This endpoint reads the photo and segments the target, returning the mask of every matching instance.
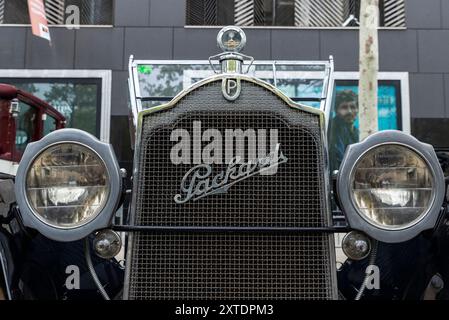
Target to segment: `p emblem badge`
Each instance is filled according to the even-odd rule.
[[[240,79],[236,78],[226,78],[222,80],[222,91],[223,95],[227,100],[232,101],[236,100],[239,96],[241,92],[241,86]]]

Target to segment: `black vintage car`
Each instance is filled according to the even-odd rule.
[[[295,67],[322,74],[323,91],[321,97],[313,98],[319,107],[314,108],[288,98],[274,85],[248,74],[254,59],[241,53],[246,41],[243,31],[236,27],[225,27],[217,36],[218,43],[223,52],[209,59],[216,74],[197,81],[165,104],[157,105],[142,96],[138,78],[145,62],[130,59],[131,135],[134,145],[134,162],[131,192],[127,192],[125,174],[120,169],[111,146],[80,130],[61,129],[27,146],[15,178],[15,193],[17,201],[3,221],[2,234],[9,238],[20,235],[22,246],[16,261],[2,246],[1,257],[3,272],[8,275],[2,284],[5,296],[19,296],[24,287],[34,297],[40,296],[33,288],[40,287],[42,296],[53,290],[65,297],[76,296],[76,290],[89,290],[94,283],[104,298],[131,299],[281,299],[440,298],[445,296],[447,222],[445,197],[446,185],[441,165],[433,148],[400,131],[382,131],[348,147],[336,174],[329,170],[327,125],[332,94],[332,60],[320,62],[297,62]],[[36,272],[24,272],[31,261],[41,266],[58,265],[52,272],[42,272],[55,281],[44,287],[36,285]],[[348,259],[337,271],[334,233],[346,233],[341,245]],[[128,209],[119,223],[113,217],[130,193]],[[123,278],[115,256],[123,249],[126,253]],[[77,286],[76,274],[66,266],[80,269],[81,284]],[[344,219],[339,222],[331,213],[338,210],[342,211]],[[93,263],[91,251],[97,255]]]

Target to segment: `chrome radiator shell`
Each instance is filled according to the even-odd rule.
[[[329,209],[329,192],[326,143],[324,129],[324,117],[321,111],[295,104],[269,84],[250,77],[224,74],[203,80],[176,97],[171,103],[142,112],[139,116],[135,159],[134,184],[131,223],[135,225],[182,227],[329,227],[331,223]],[[129,299],[337,299],[333,234],[328,233],[308,233],[302,234],[227,232],[179,232],[134,233],[130,235],[127,259],[124,298]],[[279,141],[290,162],[275,175],[252,177],[231,187],[226,194],[217,194],[184,204],[176,204],[173,199],[182,177],[189,166],[169,164],[169,133],[172,129],[188,127],[193,120],[202,120],[203,129],[214,128],[280,128]],[[240,96],[235,102],[226,101],[221,92],[221,80],[226,77],[240,78],[242,87]]]

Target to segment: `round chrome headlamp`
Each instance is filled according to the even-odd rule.
[[[105,164],[93,150],[80,144],[68,143],[61,143],[49,147],[37,156],[30,166],[26,176],[26,194],[27,200],[35,215],[45,223],[58,228],[73,228],[82,225],[96,217],[103,208],[108,199],[110,189],[109,184],[109,175]]]
[[[374,239],[385,242],[400,242],[408,240],[416,236],[421,232],[434,227],[439,215],[444,198],[445,187],[443,174],[437,158],[432,146],[420,142],[413,137],[398,131],[384,131],[372,135],[363,141],[348,147],[338,174],[338,196],[349,223],[352,228],[363,231]]]
[[[39,141],[28,145],[19,166],[16,179],[16,194],[24,225],[36,229],[46,237],[59,241],[71,241],[81,239],[96,230],[105,228],[109,226],[120,197],[121,187],[121,181],[118,164],[111,146],[101,142],[88,133],[74,129],[62,129],[51,133]]]
[[[385,144],[373,148],[364,153],[354,166],[350,182],[350,186],[354,204],[362,218],[382,229],[398,230],[403,229],[415,224],[425,216],[434,198],[434,190],[435,184],[432,170],[424,158],[416,151],[407,146],[395,144]]]

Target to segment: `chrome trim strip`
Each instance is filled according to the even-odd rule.
[[[209,65],[209,60],[134,60],[134,65],[136,66],[140,64],[178,64],[182,65],[199,64]],[[278,66],[279,64],[286,65],[321,65],[325,66],[329,64],[329,61],[325,60],[313,60],[307,61],[285,60],[276,60],[275,62]],[[258,60],[254,61],[253,65],[271,65],[273,62],[273,60]]]
[[[7,300],[12,300],[11,290],[9,285],[8,276],[7,264],[6,257],[4,257],[4,251],[0,244],[0,267],[1,265],[0,273],[2,273],[4,277],[3,281],[4,281],[6,293]],[[0,289],[1,291],[1,287]]]
[[[134,57],[132,54],[129,59],[128,70],[129,73],[128,80],[129,97],[130,103],[128,106],[129,115],[132,117],[132,122],[134,126],[133,131],[131,132],[136,132],[137,124],[138,111],[136,101],[137,103],[136,94],[135,96],[136,90],[136,84],[134,80],[133,73],[133,65]]]
[[[347,226],[314,227],[237,227],[198,227],[186,226],[188,227],[180,226],[147,226],[125,225],[115,225],[111,227],[114,231],[121,232],[144,232],[148,233],[167,232],[230,232],[237,233],[241,232],[245,233],[252,232],[271,233],[269,232],[282,233],[332,233],[349,232],[351,229]]]
[[[334,61],[333,56],[330,56],[329,59],[330,64],[329,68],[330,74],[329,72],[328,85],[326,96],[324,109],[326,117],[325,116],[326,122],[325,127],[327,131],[329,125],[332,106],[335,87],[335,78],[334,65]]]

